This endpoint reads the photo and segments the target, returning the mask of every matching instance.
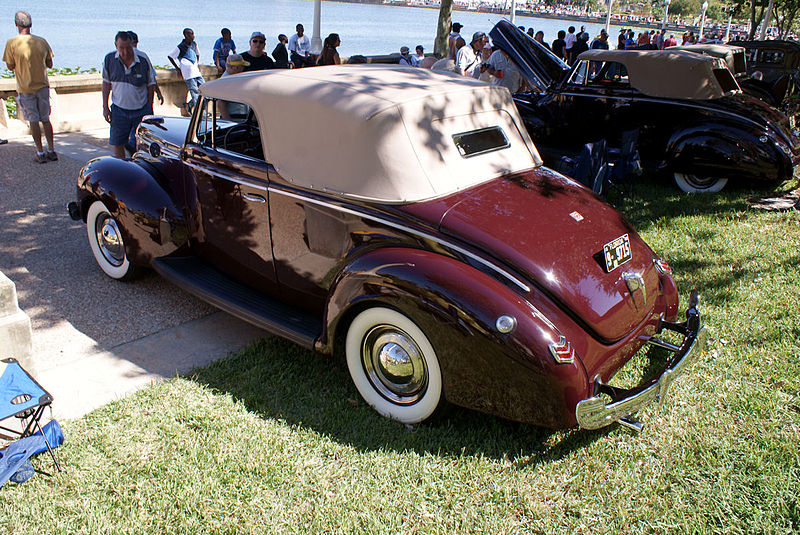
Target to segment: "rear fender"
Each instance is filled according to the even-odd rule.
[[[747,179],[778,180],[783,176],[785,164],[770,139],[764,142],[759,139],[760,135],[746,132],[739,128],[730,128],[722,125],[712,130],[706,125],[679,130],[670,137],[665,153],[668,159],[661,165],[670,171],[705,177],[727,178],[740,177]]]
[[[350,319],[369,306],[387,306],[399,310],[414,320],[429,338],[439,359],[443,375],[445,397],[453,404],[512,419],[550,427],[568,427],[575,424],[574,405],[589,394],[589,383],[580,358],[570,363],[558,364],[550,353],[548,344],[559,339],[559,331],[523,298],[495,279],[453,258],[427,251],[398,248],[386,248],[364,254],[341,271],[331,288],[325,314],[326,329],[320,338],[317,349],[326,353],[332,352],[337,337],[345,338]],[[517,322],[516,330],[508,334],[499,333],[495,325],[498,317],[504,314],[513,316]]]
[[[188,243],[189,234],[184,211],[175,197],[179,197],[167,181],[162,171],[156,166],[144,164],[135,160],[124,160],[108,157],[91,160],[81,171],[78,180],[78,197],[80,201],[81,214],[84,220],[89,207],[95,200],[101,200],[117,221],[126,245],[126,253],[132,262],[139,265],[149,265],[152,259],[171,254]]]

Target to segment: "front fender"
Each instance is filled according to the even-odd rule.
[[[791,161],[788,155],[783,155],[769,138],[761,142],[762,133],[747,132],[741,129],[720,125],[712,130],[707,125],[685,128],[673,133],[667,145],[667,159],[661,165],[671,171],[705,177],[726,178],[740,177],[747,180],[780,180],[785,177],[787,165],[791,170]]]
[[[78,197],[84,221],[89,207],[94,200],[101,200],[117,221],[126,244],[126,253],[131,261],[139,265],[149,265],[152,259],[173,253],[188,242],[189,234],[183,209],[177,198],[181,196],[174,189],[159,167],[134,160],[125,160],[109,157],[104,157],[89,161],[81,170],[78,180]]]
[[[337,337],[344,337],[350,320],[359,312],[370,306],[388,306],[399,310],[414,320],[428,337],[439,359],[443,375],[445,397],[454,404],[511,419],[555,428],[575,426],[574,406],[589,393],[589,382],[582,364],[577,357],[572,363],[558,364],[550,354],[548,344],[558,340],[559,330],[531,306],[526,300],[492,277],[453,258],[427,251],[401,248],[387,248],[365,253],[342,270],[332,286],[326,309],[325,330],[316,349],[330,353]],[[502,314],[513,315],[517,321],[516,331],[503,335],[495,327],[496,319]]]

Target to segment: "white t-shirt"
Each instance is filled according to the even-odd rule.
[[[183,79],[187,80],[194,78],[202,77],[202,75],[197,64],[192,62],[185,57],[178,61]],[[177,61],[181,51],[177,47],[167,56]]]
[[[458,50],[456,61],[456,67],[464,71],[465,75],[476,79],[479,77],[481,61],[477,56],[471,45],[467,45]]]
[[[565,48],[566,50],[570,50],[573,46],[575,43],[577,39],[576,35],[573,33],[567,33],[564,39],[564,40],[566,44]]]
[[[307,35],[300,37],[295,33],[289,38],[288,47],[289,53],[293,52],[301,56],[305,56],[307,52],[310,53],[310,41]]]

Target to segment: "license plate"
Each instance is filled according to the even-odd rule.
[[[607,272],[611,272],[612,271],[621,265],[631,260],[632,257],[630,243],[628,234],[626,234],[604,245],[603,249]]]

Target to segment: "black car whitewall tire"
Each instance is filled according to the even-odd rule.
[[[87,212],[87,234],[91,250],[97,263],[106,275],[116,280],[130,280],[135,274],[136,268],[128,259],[123,238],[118,224],[112,215],[101,201],[94,201]]]
[[[365,310],[358,314],[349,326],[346,339],[346,355],[348,368],[354,384],[365,401],[382,415],[409,424],[421,422],[433,415],[442,400],[442,377],[438,360],[431,344],[420,328],[408,317],[392,309],[376,307]]]
[[[683,191],[689,193],[716,193],[722,190],[727,183],[728,178],[713,178],[701,177],[694,175],[674,172],[673,175],[676,185]]]

